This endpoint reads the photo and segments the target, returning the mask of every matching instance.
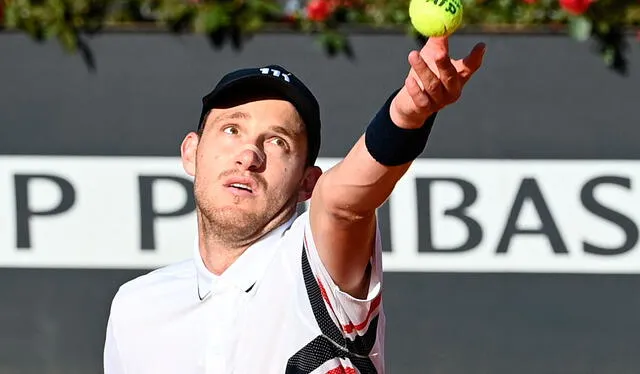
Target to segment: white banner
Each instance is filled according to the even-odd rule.
[[[622,273],[640,273],[640,254],[637,225],[640,221],[640,196],[636,187],[640,172],[640,161],[472,160],[419,159],[397,185],[389,201],[389,221],[380,220],[392,245],[385,254],[384,263],[386,271]],[[0,267],[155,268],[190,257],[196,233],[190,178],[184,173],[179,158],[153,157],[0,156]],[[325,170],[339,160],[321,159],[318,164]]]

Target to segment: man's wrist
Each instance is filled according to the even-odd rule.
[[[409,130],[413,130],[418,129],[422,127],[428,123],[428,119],[437,112],[421,113],[413,115],[407,115],[402,113],[397,107],[396,101],[398,96],[402,90],[398,90],[393,96],[393,98],[389,106],[389,115],[392,121],[397,127]]]
[[[391,108],[394,96],[393,94],[385,103],[372,120],[367,129],[365,135],[365,144],[367,149],[372,157],[381,164],[388,166],[398,166],[414,160],[424,150],[437,113],[432,114],[422,122],[422,125],[415,128],[403,128],[396,125],[391,117],[393,112]]]

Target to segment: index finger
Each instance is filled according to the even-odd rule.
[[[439,77],[446,91],[447,91],[451,94],[456,95],[456,92],[459,91],[460,85],[457,69],[455,67],[452,63],[450,57],[446,54],[437,53],[433,57],[436,66],[439,73]]]
[[[425,61],[419,53],[412,51],[408,57],[409,62],[412,68],[412,71],[417,77],[422,89],[429,92],[433,91],[437,87],[440,82],[438,78],[434,72],[430,69]]]
[[[443,36],[441,37],[429,37],[428,41],[423,48],[422,52],[426,52],[429,51],[429,53],[434,53],[439,55],[443,54],[449,56],[449,49],[448,36]]]

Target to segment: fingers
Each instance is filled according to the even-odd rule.
[[[421,52],[424,58],[431,60],[435,67],[436,73],[439,77],[445,90],[451,95],[455,97],[459,96],[459,92],[461,87],[461,83],[458,74],[458,72],[452,63],[449,54],[449,42],[448,37],[431,37]]]
[[[438,54],[442,54],[449,55],[449,49],[448,36],[442,37],[429,37],[428,41],[423,48],[423,52],[425,51],[434,52]]]
[[[446,37],[430,38],[428,44],[419,52],[413,51],[409,54],[408,59],[412,69],[405,82],[406,91],[411,98],[416,108],[431,111],[436,111],[440,108],[456,101],[461,95],[462,88],[471,77],[481,66],[485,49],[484,43],[480,43],[475,46],[467,57],[461,60],[452,60],[448,53],[448,41]]]
[[[441,95],[442,88],[442,84],[436,74],[432,71],[419,53],[413,50],[409,55],[409,63],[415,74],[422,85],[423,89],[428,95],[432,97]]]
[[[463,84],[467,82],[475,72],[479,69],[482,64],[483,59],[486,48],[486,45],[483,43],[479,43],[474,46],[470,54],[460,61],[455,68],[460,76]]]
[[[429,97],[422,89],[419,85],[415,78],[410,75],[405,79],[405,85],[406,89],[417,108],[423,109],[427,109],[431,101]]]
[[[448,54],[436,53],[434,57],[435,64],[438,70],[440,79],[445,90],[451,95],[457,97],[461,88],[460,78],[459,80],[458,72],[452,63],[450,58]]]

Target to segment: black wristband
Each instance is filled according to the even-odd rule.
[[[369,152],[374,159],[385,166],[398,166],[414,160],[420,155],[426,146],[429,135],[434,123],[437,112],[430,116],[420,128],[416,129],[404,129],[395,125],[390,116],[390,104],[399,90],[393,93],[387,100],[370,123],[366,130],[365,137],[365,144]]]

